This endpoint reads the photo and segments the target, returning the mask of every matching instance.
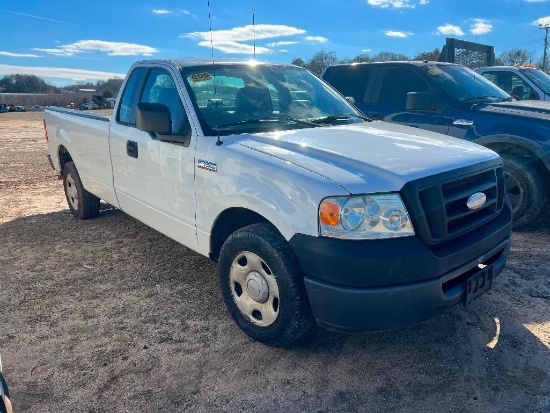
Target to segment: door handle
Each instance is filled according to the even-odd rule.
[[[134,158],[138,158],[138,146],[137,142],[133,141],[127,141],[126,145],[127,155]]]
[[[473,126],[474,124],[475,123],[471,120],[463,119],[457,119],[453,121],[453,125],[458,126]]]
[[[380,113],[371,113],[367,116],[370,118],[374,120],[383,120],[383,115]]]

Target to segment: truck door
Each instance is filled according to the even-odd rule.
[[[356,65],[338,65],[329,67],[323,75],[323,79],[329,83],[343,95],[348,98],[352,98],[356,107],[366,114],[368,113],[368,109],[374,83],[378,69],[371,66],[358,64]]]
[[[380,69],[374,88],[367,115],[375,120],[381,120],[429,130],[444,134],[448,133],[451,109],[439,91],[425,81],[423,77],[412,68],[401,66],[387,66]]]
[[[186,143],[176,143],[161,141],[154,135],[137,129],[134,124],[128,124],[123,145],[118,145],[118,157],[124,151],[128,188],[124,195],[127,201],[120,205],[126,212],[152,227],[191,248],[196,248],[195,216],[194,163],[194,138],[188,117],[178,90],[179,74],[172,73],[169,67],[149,68],[135,105],[140,102],[163,103],[170,109],[172,120],[172,135],[186,136]]]

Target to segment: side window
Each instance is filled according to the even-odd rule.
[[[510,73],[502,71],[490,71],[484,73],[483,76],[495,84],[501,89],[510,94],[512,90],[511,77]]]
[[[147,71],[147,68],[136,68],[130,75],[127,82],[122,96],[120,105],[117,114],[117,122],[130,125],[135,125],[136,119],[136,108],[143,81]]]
[[[378,103],[383,104],[392,105],[404,110],[406,109],[407,95],[410,92],[429,92],[428,84],[416,73],[409,69],[397,68],[387,68],[385,74],[379,96]]]
[[[364,67],[360,65],[356,65],[354,66],[336,66],[332,75],[332,76],[328,82],[343,95],[347,97],[353,97],[356,103],[364,102],[366,88],[373,71],[372,67]]]
[[[531,88],[522,78],[515,74],[511,75],[512,90],[511,95],[516,98],[525,99],[530,99],[531,93]]]
[[[164,70],[160,69],[152,69],[149,74],[140,100],[141,102],[160,103],[166,105],[170,111],[172,119],[172,135],[187,135],[191,133],[189,121],[175,84],[170,74]]]

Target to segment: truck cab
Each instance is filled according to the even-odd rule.
[[[550,76],[532,65],[517,65],[513,66],[501,66],[481,67],[474,70],[479,73],[484,77],[494,83],[500,88],[518,100],[533,100],[550,101]]]

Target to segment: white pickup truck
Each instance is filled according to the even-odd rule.
[[[111,117],[51,107],[45,110],[45,125],[51,165],[62,177],[70,212],[81,220],[99,215],[101,199],[217,263],[220,287],[227,309],[240,328],[254,339],[276,346],[290,345],[317,324],[333,330],[362,332],[416,323],[428,319],[457,304],[468,304],[488,289],[505,264],[511,239],[511,210],[506,194],[502,161],[494,152],[477,145],[424,130],[364,118],[356,108],[329,86],[304,69],[290,65],[259,62],[184,59],[135,62],[123,84]]]

